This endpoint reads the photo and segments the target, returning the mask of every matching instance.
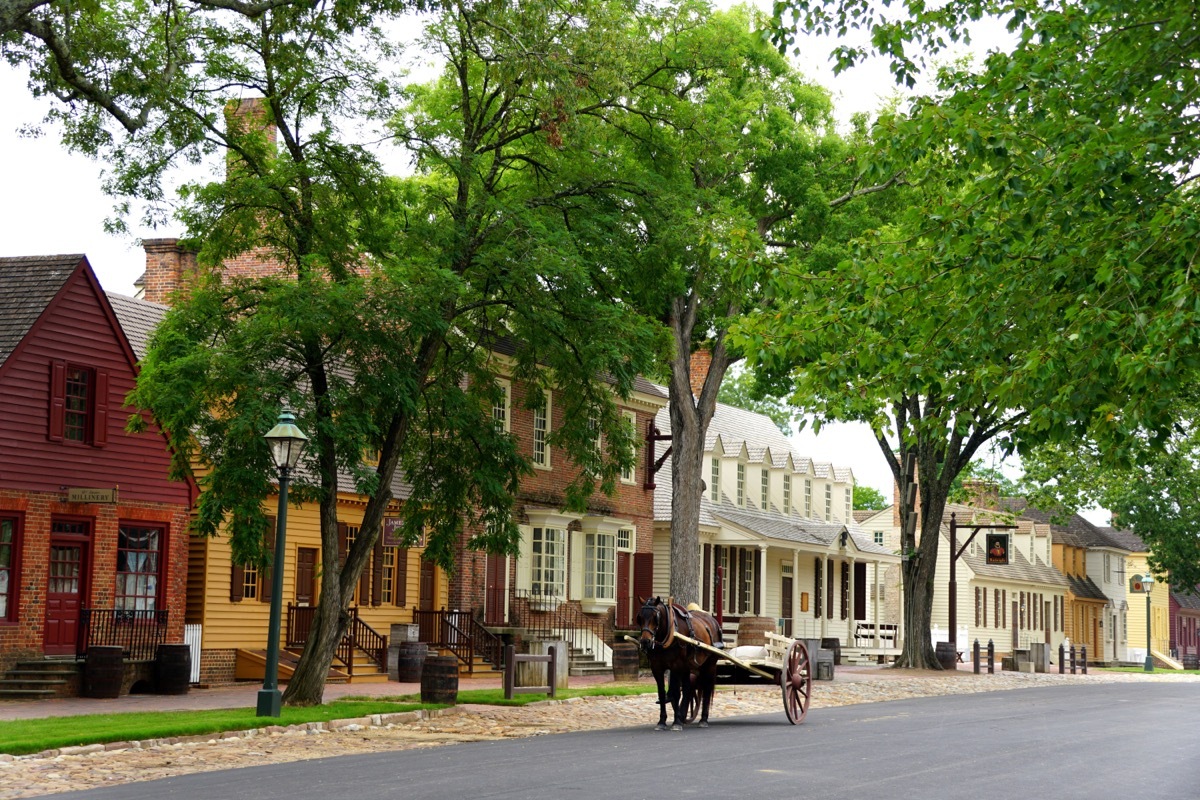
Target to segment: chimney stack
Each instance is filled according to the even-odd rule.
[[[698,397],[702,391],[712,362],[712,352],[706,347],[701,347],[692,353],[690,357],[689,374],[690,386],[694,397]]]
[[[170,306],[173,295],[187,286],[196,271],[196,253],[180,246],[178,239],[170,238],[142,240],[142,244],[146,258],[146,270],[137,282],[143,300]]]
[[[998,482],[986,480],[965,480],[962,485],[968,499],[968,504],[975,507],[994,510],[999,508],[999,495],[1000,487]]]

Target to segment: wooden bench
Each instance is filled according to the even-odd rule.
[[[858,622],[856,626],[854,637],[856,647],[871,647],[875,645],[877,627],[880,644],[894,648],[898,639],[898,626],[894,624],[882,623],[878,625],[874,623]]]

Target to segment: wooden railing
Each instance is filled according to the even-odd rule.
[[[114,609],[110,608],[83,608],[81,612],[76,644],[76,658],[83,658],[90,646],[121,646],[125,652],[125,658],[132,660],[151,660],[155,658],[157,646],[167,641],[168,611]]]
[[[577,606],[565,603],[562,599],[533,594],[524,590],[516,590],[513,594],[514,600],[513,609],[519,625],[525,628],[533,638],[548,640],[552,639],[566,641],[573,649],[591,654],[594,659],[608,663],[611,659],[611,634],[604,622],[584,613]]]
[[[348,610],[351,618],[349,625],[335,651],[335,656],[350,677],[354,676],[354,655],[357,650],[361,650],[384,671],[387,667],[386,659],[388,643],[387,638],[372,628],[360,618],[357,606]],[[285,646],[289,648],[302,648],[306,646],[316,612],[316,607],[308,606],[297,606],[289,604],[287,610],[287,619],[285,637]]]
[[[418,640],[431,647],[451,651],[461,663],[468,665],[468,672],[473,672],[474,658],[476,654],[495,667],[500,668],[503,662],[503,642],[482,625],[467,611],[417,611],[413,615],[419,630]]]

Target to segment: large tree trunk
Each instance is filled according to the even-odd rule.
[[[676,602],[686,604],[699,601],[701,552],[699,538],[699,514],[701,497],[704,491],[703,468],[704,444],[708,426],[712,419],[721,382],[731,362],[724,344],[724,333],[718,333],[711,346],[710,359],[702,383],[692,373],[692,338],[700,299],[693,292],[674,300],[669,321],[674,343],[669,390],[669,411],[672,428],[672,504],[669,590]],[[693,394],[694,380],[701,387],[698,395]]]
[[[348,585],[352,594],[358,576],[348,583],[345,578],[350,577],[343,569],[339,556],[336,483],[333,492],[327,492],[320,502],[322,545],[321,586],[315,617],[302,655],[283,695],[283,703],[289,705],[316,705],[322,703],[326,679],[338,645],[346,631],[349,620],[348,612],[349,596],[344,597],[343,587]]]
[[[931,632],[931,617],[935,582],[938,546],[940,542],[941,509],[936,515],[921,513],[921,535],[915,558],[911,557],[904,562],[902,571],[904,583],[905,601],[903,610],[905,635],[901,654],[894,666],[904,668],[941,669],[932,643]],[[939,506],[944,509],[944,500]]]

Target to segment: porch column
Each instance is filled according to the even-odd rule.
[[[758,585],[758,607],[762,616],[768,616],[767,601],[767,546],[764,544],[759,546],[758,571],[759,578]]]
[[[872,604],[873,620],[875,628],[874,637],[874,647],[877,648],[881,647],[880,616],[881,595],[880,590],[881,583],[880,578],[880,562],[876,561],[873,566],[873,600]]]
[[[828,635],[828,622],[833,610],[832,605],[827,602],[830,594],[828,562],[829,560],[828,556],[823,554],[821,557],[820,568],[822,572],[822,577],[821,584],[824,597],[821,599],[824,613],[822,615],[820,625],[820,638],[826,638]]]
[[[799,551],[793,550],[792,567],[793,576],[792,587],[792,637],[800,637],[799,623],[798,623],[802,612],[800,604],[800,584]]]
[[[848,581],[846,600],[848,606],[846,618],[847,618],[847,629],[846,638],[848,647],[852,641],[852,636],[856,622],[855,603],[856,578],[855,573],[856,559],[852,557],[849,564]]]

